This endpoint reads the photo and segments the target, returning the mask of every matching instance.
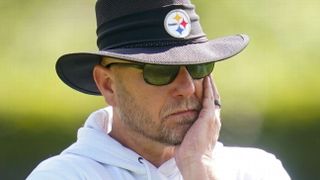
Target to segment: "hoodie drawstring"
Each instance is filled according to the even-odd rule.
[[[139,157],[138,160],[140,163],[144,165],[147,172],[147,179],[150,180],[151,180],[151,174],[149,166],[145,163],[142,161],[145,160],[141,157]]]

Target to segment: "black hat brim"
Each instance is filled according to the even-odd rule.
[[[210,62],[215,62],[227,59],[241,52],[249,43],[249,38],[247,35],[239,34],[240,35],[229,36],[216,39],[204,43],[190,44],[180,46],[166,47],[134,48],[123,48],[111,49],[103,51],[93,52],[85,52],[65,54],[59,58],[56,64],[56,71],[61,80],[69,86],[74,89],[81,92],[92,95],[101,95],[93,79],[93,67],[101,61],[102,57],[111,57],[131,61],[146,63],[156,64],[179,65],[198,64]]]

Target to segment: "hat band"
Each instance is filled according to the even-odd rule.
[[[97,44],[100,50],[104,50],[108,49],[126,47],[126,48],[143,47],[150,47],[169,46],[174,45],[174,46],[187,44],[204,42],[208,41],[205,34],[203,32],[200,24],[198,15],[195,13],[193,5],[174,5],[142,12],[121,17],[107,22],[98,27],[97,32],[98,37]],[[168,12],[174,9],[181,9],[185,11],[189,16],[191,21],[191,30],[190,34],[186,37],[182,39],[178,39],[171,36],[166,32],[164,25],[164,20]]]

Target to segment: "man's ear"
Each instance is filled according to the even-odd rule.
[[[94,66],[93,73],[94,80],[96,84],[96,85],[101,93],[104,97],[105,100],[109,105],[114,106],[116,105],[114,89],[114,76],[111,71],[110,69],[104,67],[99,64]]]

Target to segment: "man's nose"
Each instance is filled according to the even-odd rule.
[[[195,92],[195,87],[193,79],[189,73],[185,66],[181,66],[178,74],[174,81],[173,80],[172,84],[174,88],[174,96],[185,96],[187,97],[193,95]]]

